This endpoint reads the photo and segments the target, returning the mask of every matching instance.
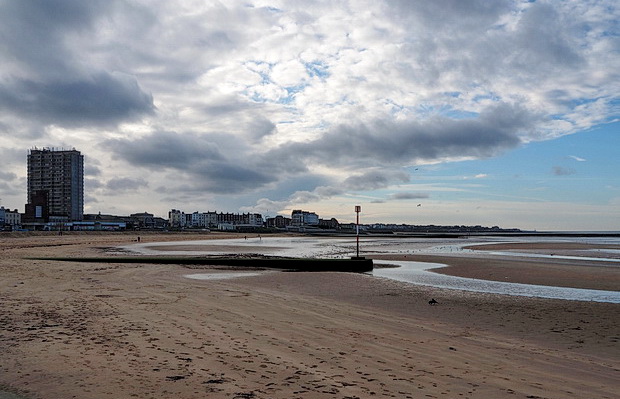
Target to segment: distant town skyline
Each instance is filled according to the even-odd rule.
[[[342,1],[303,3],[267,0],[218,2],[117,0],[113,2],[43,1],[0,1],[0,143],[0,206],[23,211],[27,198],[27,153],[34,147],[78,148],[84,157],[84,213],[129,214],[146,211],[165,218],[170,209],[290,215],[293,209],[306,209],[345,223],[355,221],[354,206],[362,205],[361,222],[450,225],[476,225],[537,230],[620,230],[620,52],[617,2],[611,0],[570,2],[510,0]]]

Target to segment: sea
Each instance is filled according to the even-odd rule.
[[[475,250],[463,248],[480,244],[499,243],[569,242],[574,243],[596,244],[603,247],[592,251],[592,255],[566,256],[541,253],[495,252],[483,252],[488,255],[536,258],[553,257],[557,259],[570,259],[587,260],[591,263],[616,268],[620,274],[620,251],[612,246],[620,245],[620,236],[584,236],[576,235],[507,237],[497,236],[474,236],[463,238],[378,237],[360,237],[359,246],[355,237],[325,237],[303,236],[291,237],[254,235],[235,239],[166,242],[158,243],[139,243],[121,247],[122,250],[147,255],[231,255],[231,248],[235,248],[235,253],[258,254],[271,256],[319,258],[348,258],[359,255],[388,254],[408,255],[412,254],[446,254],[466,256]],[[405,283],[457,290],[499,294],[569,300],[620,303],[620,291],[597,290],[501,282],[451,276],[435,273],[433,269],[446,266],[442,264],[407,261],[387,261],[375,260],[376,267],[370,274],[378,278],[397,280]],[[228,273],[194,273],[186,277],[197,279],[216,279],[248,276],[248,272]],[[178,245],[195,246],[195,250],[187,251],[171,250]],[[383,265],[396,267],[379,267]]]

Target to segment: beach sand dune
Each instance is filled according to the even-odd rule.
[[[28,256],[100,256],[106,247],[129,244],[136,237],[116,235],[67,235],[60,237],[0,237],[0,384],[37,399],[76,398],[343,398],[615,398],[620,387],[620,305],[525,298],[458,292],[409,285],[361,274],[331,273],[276,273],[225,280],[191,280],[183,276],[197,271],[174,265],[126,264],[86,264],[23,259]],[[141,241],[186,240],[188,236],[143,236]],[[440,302],[436,307],[427,305],[432,296]]]

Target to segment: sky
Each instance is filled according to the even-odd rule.
[[[165,218],[172,207],[184,211],[257,212],[269,217],[301,209],[344,222],[355,221],[354,205],[361,205],[360,222],[450,225],[477,225],[539,230],[620,230],[620,8],[615,0],[551,1],[466,0],[318,1],[90,0],[0,0],[0,205],[22,211],[26,202],[26,159],[29,149],[47,147],[81,150],[85,158],[85,213],[126,214],[146,211]]]

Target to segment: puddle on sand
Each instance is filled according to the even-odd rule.
[[[192,279],[203,280],[221,280],[232,279],[242,277],[246,277],[259,276],[265,273],[243,272],[227,272],[225,273],[200,273],[184,275],[184,277]]]

